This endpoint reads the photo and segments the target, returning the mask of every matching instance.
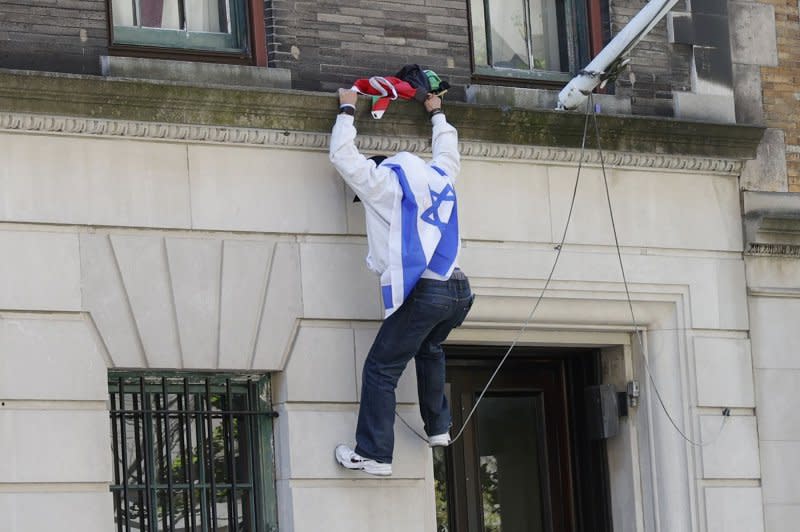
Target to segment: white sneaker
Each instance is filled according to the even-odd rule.
[[[391,464],[383,463],[362,457],[349,447],[343,444],[339,444],[335,449],[335,458],[340,465],[348,469],[355,470],[361,470],[367,473],[378,476],[390,476],[392,472]]]
[[[449,446],[451,441],[449,433],[444,433],[443,434],[433,435],[428,438],[430,448],[431,447],[445,447]]]

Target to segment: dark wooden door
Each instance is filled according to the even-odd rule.
[[[605,467],[596,461],[606,462],[602,442],[589,442],[583,434],[583,388],[597,378],[598,355],[589,351],[559,351],[521,350],[508,359],[481,402],[461,439],[447,450],[437,449],[434,454],[437,482],[437,511],[439,532],[566,532],[610,530],[607,506]],[[473,406],[504,351],[500,349],[449,348],[447,380],[455,433]],[[588,501],[589,494],[597,500]]]

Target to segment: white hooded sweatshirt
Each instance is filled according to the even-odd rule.
[[[432,118],[433,129],[432,142],[433,157],[429,164],[411,153],[403,152],[387,158],[379,167],[359,153],[355,145],[356,131],[353,116],[340,114],[333,129],[330,146],[330,160],[347,183],[364,203],[369,250],[367,258],[368,267],[381,276],[381,285],[386,318],[398,308],[420,277],[441,280],[447,280],[456,266],[460,247],[454,183],[460,168],[457,133],[441,113]]]

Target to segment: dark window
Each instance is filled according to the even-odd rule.
[[[111,13],[112,49],[147,50],[152,55],[165,54],[180,55],[212,56],[220,60],[227,56],[232,60],[246,58],[254,59],[265,46],[263,39],[263,2],[259,2],[262,10],[257,9],[259,0],[108,0]]]
[[[272,417],[267,400],[269,396],[267,377],[254,377],[167,375],[134,375],[130,373],[111,373],[109,380],[112,442],[114,463],[114,481],[112,486],[116,531],[233,531],[250,532],[276,530],[274,483],[271,452]]]
[[[590,54],[598,52],[595,36],[602,39],[599,17],[594,16],[600,5],[599,0],[470,0],[470,8],[473,70],[476,76],[491,77],[511,77],[524,80],[534,80],[555,82],[566,81],[588,61]]]

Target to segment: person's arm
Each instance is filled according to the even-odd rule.
[[[458,137],[456,129],[451,125],[447,121],[441,107],[441,99],[431,93],[424,103],[425,108],[431,115],[431,120],[433,128],[432,135],[432,147],[433,157],[431,164],[441,168],[454,181],[460,170],[460,156],[458,150]]]
[[[340,111],[333,128],[330,141],[329,156],[331,162],[345,181],[364,203],[374,203],[379,201],[387,194],[391,193],[389,187],[384,186],[386,179],[390,177],[390,170],[386,168],[376,168],[375,164],[360,153],[355,145],[356,131],[354,124],[354,116]],[[358,94],[347,89],[339,89],[340,106],[351,106],[355,110]]]

